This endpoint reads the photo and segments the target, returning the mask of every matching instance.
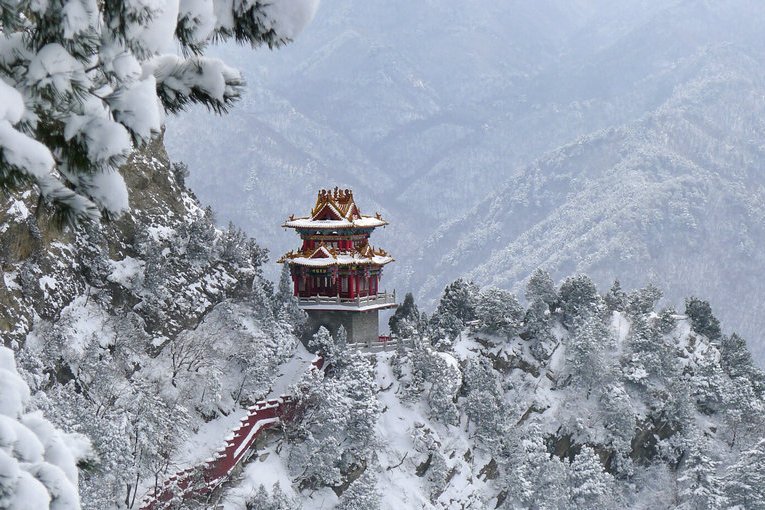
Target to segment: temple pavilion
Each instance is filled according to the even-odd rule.
[[[372,248],[369,239],[374,229],[388,224],[378,213],[373,216],[362,215],[354,200],[351,190],[334,188],[334,190],[319,190],[316,202],[309,216],[301,217],[291,216],[282,226],[295,229],[303,242],[298,251],[291,251],[280,258],[278,262],[289,264],[295,295],[301,308],[307,312],[309,319],[309,333],[313,334],[321,326],[325,326],[334,336],[341,324],[346,329],[349,343],[377,342],[379,334],[379,321],[378,312],[383,309],[396,307],[395,292],[391,294],[379,290],[383,267],[394,260],[385,250]]]

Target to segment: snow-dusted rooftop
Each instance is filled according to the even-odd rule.
[[[353,198],[352,190],[347,189],[343,190],[336,188],[332,190],[319,190],[316,203],[311,212],[310,216],[300,217],[291,216],[282,226],[290,228],[338,229],[357,228],[375,228],[388,224],[378,213],[374,216],[366,216],[362,215]]]
[[[321,267],[359,265],[376,265],[381,266],[389,263],[395,260],[383,250],[375,250],[369,246],[353,251],[338,251],[322,245],[316,249],[311,251],[291,252],[284,255],[278,262],[288,262],[291,264],[312,267]]]
[[[358,219],[352,220],[343,219],[337,220],[314,220],[309,217],[297,218],[286,221],[283,226],[290,228],[334,229],[355,228],[374,228],[387,225],[387,222],[379,218],[367,216],[363,216]]]

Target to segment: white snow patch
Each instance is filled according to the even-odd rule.
[[[134,285],[139,275],[143,273],[145,263],[142,261],[128,256],[123,259],[118,261],[111,261],[112,271],[107,279],[112,282],[117,283],[127,288],[132,288]]]

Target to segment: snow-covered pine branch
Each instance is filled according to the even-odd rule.
[[[117,2],[97,2],[93,0],[72,0],[61,2],[36,2],[28,0],[0,0],[0,190],[23,189],[35,184],[47,201],[55,202],[65,219],[99,218],[101,211],[114,216],[128,210],[128,190],[117,170],[135,147],[143,144],[160,131],[166,113],[178,113],[191,104],[203,104],[217,113],[224,112],[241,94],[244,83],[239,71],[203,54],[208,44],[231,39],[256,47],[266,43],[271,49],[291,41],[312,20],[319,0],[129,0]]]
[[[77,462],[90,453],[90,442],[81,434],[67,434],[57,429],[38,411],[30,412],[26,409],[30,394],[28,386],[17,373],[13,353],[10,349],[0,346],[0,508],[9,510],[35,508],[55,508],[65,510],[80,510],[80,501],[77,485],[78,475]]]

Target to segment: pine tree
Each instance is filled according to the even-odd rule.
[[[473,359],[469,360],[465,369],[465,389],[467,393],[464,409],[468,419],[476,425],[476,436],[485,444],[490,447],[494,447],[499,441],[504,427],[503,396],[500,384],[488,359],[482,356],[479,360]]]
[[[755,365],[745,340],[734,332],[731,336],[723,336],[720,347],[720,367],[733,379],[740,378],[746,378],[751,384],[754,390],[758,396],[762,396],[765,392],[765,373]]]
[[[711,414],[717,412],[721,407],[724,401],[724,397],[728,391],[729,382],[726,377],[719,364],[719,352],[714,347],[710,347],[707,351],[699,354],[696,358],[692,373],[690,379],[690,383],[692,394],[699,409],[706,414]]]
[[[316,487],[320,485],[339,485],[343,478],[342,474],[355,465],[368,465],[374,453],[371,443],[374,439],[374,432],[381,408],[376,395],[377,387],[370,361],[361,353],[349,353],[343,363],[337,366],[334,376],[321,379],[309,374],[305,387],[306,391],[304,396],[305,410],[302,422],[297,425],[296,434],[305,438],[291,452],[290,467],[296,472],[298,480],[308,486]]]
[[[686,306],[685,313],[690,320],[692,329],[697,333],[705,336],[714,342],[721,340],[721,330],[719,321],[713,314],[709,302],[693,297],[691,297],[686,300]]]
[[[500,335],[508,340],[518,334],[523,323],[524,311],[514,295],[504,290],[490,287],[483,290],[478,297],[476,307],[476,315],[479,330],[492,334]]]
[[[343,494],[339,504],[336,508],[338,510],[375,510],[380,508],[381,502],[381,495],[377,487],[377,482],[370,468],[367,467],[363,474],[351,484]]]
[[[765,510],[765,439],[761,439],[750,449],[741,453],[738,462],[730,468],[724,480],[725,494],[729,505],[733,507],[739,505],[741,509],[754,510]]]
[[[442,346],[447,349],[467,325],[476,318],[476,301],[478,290],[474,283],[458,279],[446,287],[436,311],[431,318],[430,323],[435,338],[441,342],[436,344],[437,347]]]
[[[548,272],[538,268],[528,281],[526,288],[525,297],[528,302],[532,302],[536,300],[540,300],[549,306],[552,306],[558,301],[558,295],[554,283]]]
[[[203,263],[209,262],[213,257],[217,237],[212,210],[208,207],[203,213],[197,215],[191,223],[186,227],[185,232],[178,232],[181,236],[186,238],[186,255],[192,262]]]
[[[47,421],[40,412],[32,412],[29,408],[30,390],[17,371],[13,353],[10,349],[0,346],[0,434],[0,508],[12,510],[53,508],[71,510],[80,510],[80,500],[77,485],[78,470],[77,463],[80,459],[75,454],[75,448],[69,443],[83,445],[88,441],[78,434],[67,435]]]
[[[709,455],[708,441],[698,436],[690,441],[690,447],[686,454],[682,468],[682,474],[678,479],[680,503],[678,507],[683,510],[713,510],[725,508],[726,500],[723,492],[722,481],[717,474],[718,462],[712,459]]]
[[[447,353],[432,353],[430,357],[430,375],[432,384],[427,395],[433,418],[437,419],[447,424],[457,424],[459,413],[455,403],[456,397],[462,383],[462,375],[460,369],[453,365],[457,362]]]
[[[613,339],[610,332],[602,322],[598,316],[591,315],[577,318],[574,327],[574,331],[566,343],[566,370],[572,382],[577,386],[584,389],[588,398],[592,389],[604,385],[614,378],[614,369],[608,352],[613,346]]]
[[[389,320],[389,327],[392,335],[401,338],[411,338],[419,331],[421,317],[411,292],[408,292],[401,306],[399,306]]]
[[[541,430],[536,425],[513,429],[507,440],[506,450],[500,458],[503,462],[503,484],[508,494],[502,508],[520,508],[558,509],[567,507],[566,465],[557,457],[549,454],[545,445]]]
[[[306,313],[299,307],[298,299],[294,294],[293,284],[291,276],[290,269],[288,264],[283,264],[281,272],[277,292],[275,296],[277,312],[278,317],[292,325],[293,329],[296,330],[305,324],[307,317]]]
[[[605,303],[609,311],[624,311],[627,306],[627,296],[621,287],[620,281],[618,279],[614,281],[612,286],[604,298]]]
[[[229,222],[227,229],[222,232],[219,242],[221,259],[232,264],[242,266],[246,266],[250,261],[250,256],[248,243],[248,239],[243,231]]]
[[[529,341],[531,353],[537,359],[541,361],[547,360],[552,353],[556,343],[556,340],[552,332],[553,322],[553,318],[547,304],[540,299],[535,299],[531,304],[526,312],[524,320],[525,331],[521,336]]]
[[[663,296],[663,292],[657,287],[652,284],[648,284],[645,288],[634,291],[630,293],[627,299],[627,309],[632,317],[641,314],[647,314],[652,312],[657,304]]]
[[[335,335],[335,344],[337,348],[337,351],[340,356],[347,350],[347,333],[345,327],[341,324],[338,328],[338,330]]]
[[[254,316],[260,323],[263,329],[270,330],[273,326],[275,318],[274,312],[272,307],[273,303],[272,297],[268,295],[265,285],[265,281],[261,277],[257,276],[253,279],[251,291],[250,300],[253,310]]]
[[[569,508],[579,510],[593,510],[614,508],[616,502],[614,496],[614,481],[612,476],[604,471],[603,467],[593,449],[588,446],[584,446],[571,463],[568,470],[568,489],[570,500]]]
[[[321,326],[315,334],[311,338],[308,343],[308,347],[314,351],[324,356],[330,364],[336,360],[337,349],[335,342],[330,333],[324,326]]]
[[[219,60],[202,55],[211,42],[233,39],[250,45],[276,47],[291,41],[311,19],[318,3],[313,0],[299,0],[286,9],[274,2],[227,3],[128,0],[117,2],[95,2],[84,0],[65,2],[32,2],[24,0],[0,2],[0,25],[7,42],[0,60],[0,183],[0,189],[26,188],[35,183],[44,198],[59,203],[63,219],[98,218],[100,209],[113,216],[128,209],[127,188],[117,170],[135,146],[141,146],[160,132],[165,113],[178,113],[192,104],[202,104],[219,113],[225,111],[242,95],[243,81],[239,73]],[[162,53],[178,45],[178,54]]]
[[[574,324],[574,317],[579,316],[589,315],[596,312],[600,304],[600,298],[598,294],[597,289],[591,279],[585,275],[578,275],[567,278],[560,287],[559,295],[562,307],[564,324],[570,326]]]
[[[676,357],[670,346],[666,342],[655,325],[649,322],[648,318],[643,315],[637,315],[633,317],[631,327],[625,343],[621,361],[622,371],[627,380],[645,386],[660,384],[664,379],[672,374]]]

